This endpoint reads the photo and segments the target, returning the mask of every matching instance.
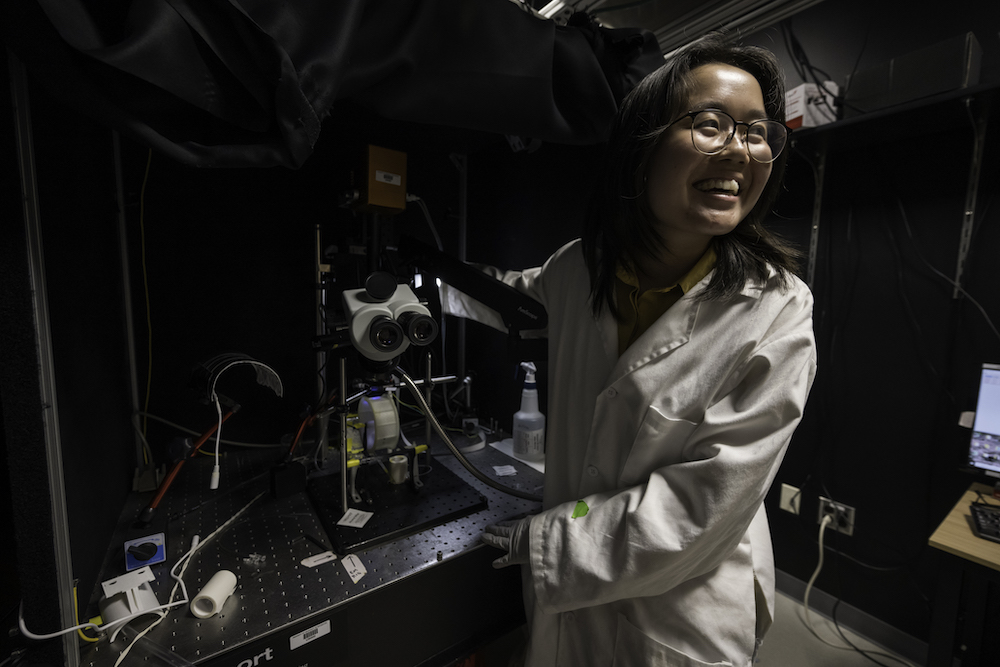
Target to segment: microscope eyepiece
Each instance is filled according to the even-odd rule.
[[[429,315],[415,311],[408,311],[399,315],[397,319],[405,332],[407,337],[411,344],[418,346],[425,346],[430,344],[436,339],[439,329],[437,322]]]
[[[380,315],[373,318],[369,326],[369,341],[376,350],[384,352],[392,352],[399,348],[404,339],[403,329],[397,322],[384,315]]]

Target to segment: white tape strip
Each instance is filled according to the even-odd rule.
[[[309,567],[315,567],[321,564],[334,561],[337,557],[333,552],[329,551],[324,552],[307,558],[301,561],[302,565]]]

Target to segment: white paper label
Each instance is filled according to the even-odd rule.
[[[307,558],[301,561],[302,565],[309,567],[314,567],[327,562],[334,561],[337,557],[332,551],[327,551]]]
[[[331,622],[328,620],[322,623],[304,631],[304,632],[291,636],[289,641],[291,650],[295,650],[300,647],[323,636],[330,634],[331,630]]]
[[[514,440],[513,451],[515,456],[534,457],[543,455],[544,451],[544,442],[545,428],[536,430],[515,430],[513,436]]]
[[[511,465],[504,465],[502,466],[493,466],[494,471],[497,476],[500,477],[516,475],[517,474],[516,469]]]
[[[402,182],[402,177],[399,175],[379,170],[375,170],[376,181],[397,186],[401,186]]]
[[[373,515],[373,513],[351,508],[342,516],[337,525],[359,528],[363,527]]]
[[[367,571],[357,556],[352,554],[345,557],[342,562],[349,576],[355,584],[368,573]]]

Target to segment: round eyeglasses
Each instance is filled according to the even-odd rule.
[[[772,162],[779,156],[786,144],[791,130],[781,122],[765,119],[748,123],[737,121],[727,113],[721,110],[707,109],[687,113],[670,123],[669,127],[686,118],[692,118],[691,133],[693,145],[700,152],[707,155],[714,155],[720,153],[734,137],[737,126],[745,127],[742,138],[750,156],[755,162],[767,164]]]

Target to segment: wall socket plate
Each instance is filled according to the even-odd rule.
[[[828,498],[820,496],[819,501],[818,523],[822,523],[824,519],[828,515],[832,517],[832,521],[828,525],[829,528],[849,536],[853,535],[855,519],[855,508],[834,501]]]
[[[783,482],[781,486],[779,509],[798,515],[800,513],[801,499],[801,493],[800,489]]]

